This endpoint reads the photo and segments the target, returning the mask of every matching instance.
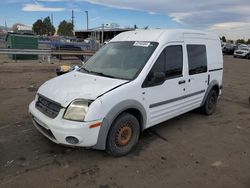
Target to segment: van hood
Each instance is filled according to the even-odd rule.
[[[56,102],[60,103],[63,107],[67,107],[72,101],[76,99],[80,99],[95,100],[99,96],[108,91],[118,86],[127,82],[126,80],[114,79],[85,73],[74,71],[76,72],[71,72],[57,77],[50,80],[46,82],[39,88],[38,93]]]

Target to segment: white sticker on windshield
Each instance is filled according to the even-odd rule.
[[[133,46],[145,47],[149,47],[150,46],[150,42],[135,42]]]

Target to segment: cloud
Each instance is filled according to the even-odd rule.
[[[0,1],[0,4],[9,4],[14,3],[12,4],[16,3],[14,4],[18,3],[22,4],[23,3],[27,3],[31,1],[29,0],[6,0],[4,1]]]
[[[80,5],[81,2],[86,2],[90,3],[114,8],[131,10],[142,11],[146,12],[149,14],[157,14],[166,15],[170,17],[174,22],[180,23],[183,27],[194,28],[205,30],[207,29],[215,31],[220,34],[224,32],[227,32],[229,36],[236,36],[235,32],[239,32],[243,37],[250,37],[248,23],[250,23],[250,5],[249,0],[211,0],[207,1],[197,0],[153,0],[124,0],[120,1],[114,0],[36,0],[36,2],[46,3],[46,6],[48,3],[65,2]],[[62,11],[66,9],[62,8],[58,8],[46,7],[42,5],[36,3],[34,4],[26,4],[23,8],[24,11]],[[233,29],[227,29],[230,25],[233,27],[239,27],[239,30]],[[9,1],[17,1],[15,0],[6,0]],[[19,0],[22,1],[27,1],[25,0]]]
[[[250,23],[242,22],[228,22],[226,23],[220,23],[212,25],[208,30],[215,31],[216,31],[222,35],[228,36],[233,39],[238,39],[242,38],[246,39],[250,38],[250,36],[245,33],[250,31]]]
[[[23,8],[22,9],[23,11],[38,12],[58,12],[63,11],[66,9],[64,8],[50,7],[46,7],[42,5],[38,4],[25,4]]]
[[[113,0],[75,0],[78,1],[86,1],[90,3],[96,4],[123,9],[128,9],[139,10],[147,12],[152,12],[160,14],[164,14],[173,17],[174,20],[179,20],[180,22],[192,25],[198,23],[204,22],[205,23],[212,18],[213,20],[209,21],[215,23],[219,21],[218,18],[229,21],[233,18],[233,16],[237,15],[244,19],[244,16],[250,16],[250,7],[249,0],[237,0],[239,1],[231,0],[211,0],[207,1],[193,0],[186,1],[180,0],[157,0],[153,1],[149,0],[136,0],[138,1],[130,0],[119,1]]]
[[[232,37],[236,36],[235,33],[240,29],[239,33],[244,36],[250,38],[250,35],[248,25],[250,21],[250,5],[249,0],[219,0],[221,1],[215,0],[204,1],[198,0],[191,0],[187,1],[179,0],[136,0],[138,1],[130,0],[125,0],[121,1],[113,0],[75,0],[78,1],[85,1],[93,4],[97,4],[110,7],[124,9],[136,10],[145,11],[145,12],[166,15],[172,18],[172,20],[181,24],[188,27],[206,30],[207,29],[215,31],[219,33],[226,31],[230,36],[230,33]],[[235,30],[232,31],[226,27],[231,25],[235,27],[240,27],[237,31]]]
[[[92,18],[88,21],[93,22],[97,20],[101,19],[101,17],[94,17],[96,18]]]
[[[63,2],[68,0],[37,0],[37,2]]]
[[[150,12],[147,13],[151,15],[156,15],[158,13],[154,12],[150,11]]]

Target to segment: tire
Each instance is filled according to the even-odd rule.
[[[211,115],[215,112],[217,103],[218,95],[218,94],[214,89],[210,91],[208,95],[204,104],[201,109],[204,114],[207,115]]]
[[[246,59],[250,59],[250,54],[247,54],[246,57]]]
[[[110,129],[109,132],[107,140],[107,144],[106,151],[111,155],[119,157],[119,156],[123,156],[129,153],[137,143],[139,138],[140,130],[140,126],[138,121],[136,117],[128,113],[123,113],[115,120]]]

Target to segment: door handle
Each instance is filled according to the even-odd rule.
[[[179,85],[184,84],[187,82],[184,80],[182,80],[178,82]]]

